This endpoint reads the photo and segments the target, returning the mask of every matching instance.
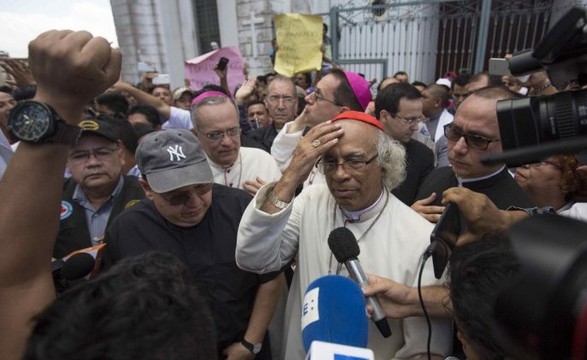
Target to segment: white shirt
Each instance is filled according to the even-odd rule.
[[[281,172],[274,159],[270,154],[260,149],[255,148],[241,147],[237,158],[235,162],[232,166],[226,167],[213,162],[210,158],[208,158],[214,177],[214,182],[231,187],[242,189],[245,181],[250,180],[256,180],[256,176],[268,182],[278,181],[281,177]]]
[[[272,186],[263,186],[245,211],[239,226],[236,253],[237,264],[244,270],[261,273],[279,270],[297,254],[297,265],[290,289],[286,310],[286,322],[284,332],[285,359],[304,359],[301,337],[301,310],[304,293],[311,282],[322,276],[336,272],[337,262],[332,255],[327,242],[329,234],[333,229],[345,225],[342,213],[325,185],[315,185],[307,188],[283,210],[271,215],[259,210]],[[357,237],[360,250],[359,257],[365,272],[382,276],[412,287],[416,286],[420,258],[430,242],[430,235],[433,225],[386,191],[384,199],[362,215],[363,219],[347,223],[346,227]],[[376,359],[404,358],[417,354],[426,353],[427,327],[425,319],[420,317],[412,317],[401,320],[388,319],[393,335],[386,339],[381,336],[375,326],[370,322],[368,347],[374,351]],[[452,327],[450,321],[432,319],[432,353],[447,355],[452,346]],[[422,281],[423,286],[442,284],[444,280],[434,279],[431,261],[425,268]]]
[[[162,124],[162,129],[185,129],[189,130],[193,128],[193,124],[191,118],[191,113],[190,111],[171,106],[170,109],[170,115],[169,120]]]
[[[2,178],[5,171],[14,153],[12,148],[8,140],[2,131],[0,129],[0,179]]]

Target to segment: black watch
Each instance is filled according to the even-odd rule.
[[[255,344],[251,343],[244,339],[242,339],[241,342],[242,345],[246,348],[252,353],[256,355],[257,354],[261,351],[262,345],[262,343]]]
[[[57,143],[70,145],[74,145],[78,140],[81,129],[77,126],[67,124],[64,120],[60,118],[53,108],[46,104],[36,101],[30,100],[19,103],[10,111],[9,122],[9,129],[14,138],[21,141],[29,143]]]

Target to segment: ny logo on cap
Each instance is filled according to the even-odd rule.
[[[183,154],[183,150],[181,146],[177,145],[174,146],[176,147],[170,146],[166,149],[170,156],[170,161],[174,161],[174,157],[175,155],[176,159],[175,161],[179,161],[183,158],[184,159],[187,157]]]

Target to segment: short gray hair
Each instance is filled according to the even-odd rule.
[[[377,149],[378,155],[376,162],[383,171],[382,181],[384,186],[390,191],[398,187],[404,180],[406,176],[406,152],[404,146],[399,141],[391,139],[385,132],[379,130],[378,135]]]
[[[203,99],[199,101],[191,106],[191,117],[192,123],[195,129],[199,128],[198,127],[198,123],[197,110],[198,109],[203,106],[210,105],[214,105],[226,103],[229,103],[233,105],[235,109],[237,116],[237,120],[239,112],[238,108],[234,102],[229,97],[223,96],[211,96]]]

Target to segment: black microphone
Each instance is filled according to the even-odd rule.
[[[367,278],[359,262],[358,257],[360,250],[355,237],[351,231],[344,227],[340,227],[333,230],[328,237],[328,243],[332,252],[339,263],[344,263],[351,277],[362,287],[368,284]],[[391,331],[385,314],[378,300],[375,296],[369,296],[366,301],[373,307],[373,313],[371,318],[379,330],[382,336],[386,338],[391,336]]]
[[[81,252],[70,256],[67,260],[61,259],[52,262],[52,273],[61,277],[62,279],[70,281],[80,279],[91,273],[95,265],[95,260],[93,256],[85,252]]]

